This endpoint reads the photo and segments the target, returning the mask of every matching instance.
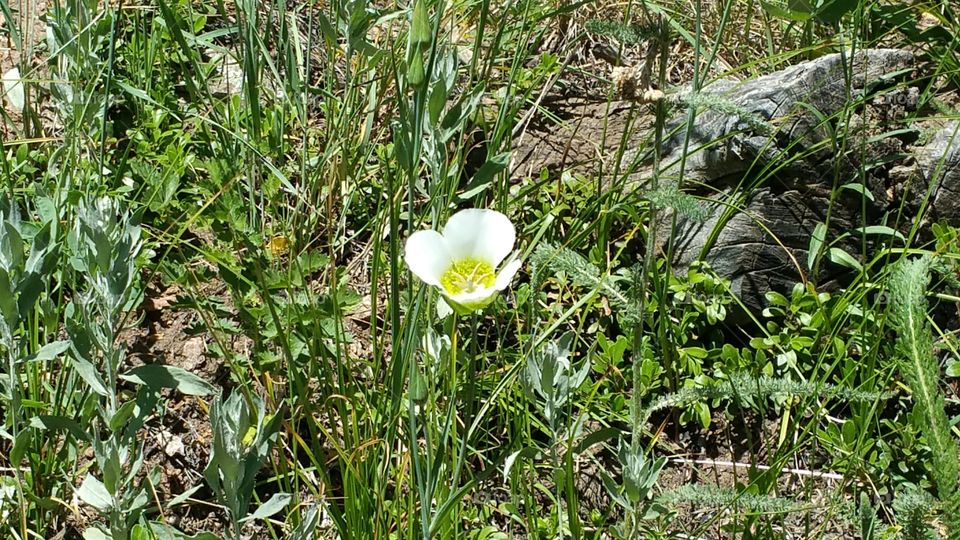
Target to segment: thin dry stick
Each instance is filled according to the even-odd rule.
[[[774,467],[763,465],[753,465],[745,463],[729,461],[721,461],[704,459],[671,458],[671,462],[685,464],[708,465],[719,467],[729,467],[734,468],[738,467],[747,468],[753,467],[762,470],[769,470]],[[784,468],[780,471],[790,474],[801,476],[838,480],[844,479],[843,475],[831,472],[816,471],[803,469]]]

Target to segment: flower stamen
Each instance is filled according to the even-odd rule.
[[[449,268],[445,271],[440,280],[443,287],[449,294],[454,295],[473,292],[480,288],[487,289],[493,287],[496,281],[496,275],[491,264],[479,259],[468,258],[453,262]]]

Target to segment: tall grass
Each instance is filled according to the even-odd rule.
[[[828,524],[852,535],[855,499],[866,530],[901,526],[912,535],[928,534],[925,492],[944,503],[936,515],[956,534],[956,447],[934,347],[954,347],[950,331],[934,340],[925,302],[931,258],[895,261],[903,253],[957,257],[946,226],[937,246],[926,243],[925,214],[891,225],[909,232],[905,245],[889,250],[865,239],[843,259],[838,238],[816,238],[805,273],[850,257],[860,261],[846,286],[828,293],[813,280],[769,297],[769,308],[735,327],[725,319],[740,303],[708,265],[673,268],[678,221],[716,205],[721,226],[794,161],[825,150],[862,165],[831,170],[834,204],[850,192],[865,193],[883,165],[851,131],[851,119],[863,115],[864,97],[850,94],[838,114],[818,119],[829,139],[748,171],[725,197],[701,201],[711,188],[691,181],[685,157],[699,150],[684,139],[684,160],[667,174],[661,165],[671,119],[679,118],[688,138],[703,110],[738,113],[703,90],[720,77],[754,77],[821,54],[891,43],[923,50],[919,108],[903,120],[903,128],[931,118],[931,103],[958,84],[956,14],[951,6],[832,2],[808,9],[788,2],[562,2],[553,0],[253,2],[150,1],[135,5],[66,0],[49,3],[44,37],[19,21],[31,14],[0,0],[30,99],[22,116],[6,115],[3,178],[10,201],[0,205],[0,353],[4,354],[0,478],[0,535],[21,539],[85,533],[94,538],[186,538],[208,527],[229,538],[649,538],[727,533],[753,538],[826,537]],[[513,218],[525,267],[511,288],[482,313],[446,314],[436,291],[413,278],[403,261],[405,237],[423,228],[441,229],[450,215],[463,207],[493,208]],[[604,118],[596,179],[576,167],[519,178],[511,154],[522,132],[564,132],[583,121],[557,102],[567,95],[601,101],[608,116],[616,96],[592,45],[611,47],[620,61],[645,61],[643,81],[666,95],[652,103],[632,101],[624,118]],[[730,460],[746,472],[729,485],[664,486],[690,470],[677,456],[698,453],[692,441],[717,428],[721,446],[749,438]],[[154,351],[137,332],[168,323],[204,338],[207,381],[178,369],[174,351]],[[157,433],[206,431],[202,465],[180,463],[150,443]],[[110,316],[77,310],[99,279]],[[939,30],[912,28],[921,12],[939,22]],[[689,526],[682,518],[693,506],[708,516]],[[170,462],[190,486],[172,489]],[[894,300],[889,310],[875,301],[888,286]],[[641,165],[653,173],[641,186],[634,182]],[[142,308],[155,297],[165,298],[158,313]],[[606,140],[621,120],[627,126],[619,140]],[[757,123],[772,142],[783,133]],[[188,411],[186,429],[169,412]],[[816,497],[826,484],[838,497]]]

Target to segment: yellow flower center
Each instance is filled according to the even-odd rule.
[[[479,288],[490,288],[494,286],[496,279],[493,267],[487,262],[477,259],[468,258],[454,262],[441,277],[441,283],[444,289],[451,295],[474,292]]]

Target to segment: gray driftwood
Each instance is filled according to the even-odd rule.
[[[916,153],[916,173],[911,177],[920,180],[918,184],[921,188],[931,187],[931,197],[929,217],[934,220],[942,220],[954,224],[960,223],[960,122],[955,120],[946,123],[931,137],[930,142],[919,148]]]
[[[916,94],[896,86],[910,75],[913,58],[909,51],[878,49],[859,52],[856,56],[829,55],[742,83],[719,81],[704,88],[695,100],[700,110],[687,136],[685,112],[671,122],[674,132],[664,147],[662,182],[676,182],[682,176],[684,189],[719,201],[707,222],[695,222],[679,214],[672,253],[678,269],[703,256],[719,274],[730,279],[734,290],[749,308],[758,309],[766,304],[764,295],[768,290],[789,291],[795,283],[811,277],[822,287],[843,278],[844,270],[823,256],[812,272],[807,263],[811,236],[818,223],[828,223],[827,242],[870,224],[909,225],[910,217],[897,210],[921,211],[924,193],[930,192],[927,216],[960,224],[960,139],[955,122],[944,126],[924,147],[908,148],[906,139],[881,134],[893,128],[889,117],[910,107]],[[880,162],[889,157],[888,164],[867,170],[864,190],[834,188],[845,183],[859,183],[864,164]],[[866,246],[856,234],[838,245],[857,257]],[[833,147],[830,130],[848,134],[845,152]],[[671,218],[661,220],[658,241],[666,250]],[[854,103],[853,114],[841,114],[847,103]],[[905,166],[902,156],[916,154]],[[901,205],[901,197],[909,197],[909,204]]]

